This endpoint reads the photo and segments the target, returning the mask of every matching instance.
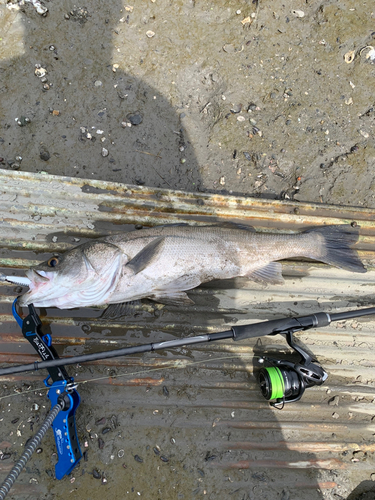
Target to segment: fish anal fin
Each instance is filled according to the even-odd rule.
[[[131,301],[122,303],[110,304],[105,310],[100,317],[100,319],[107,319],[111,320],[122,317],[136,316],[139,312],[139,308],[141,304],[140,300]]]
[[[179,306],[183,305],[184,306],[188,306],[194,304],[194,301],[189,298],[185,292],[175,292],[167,293],[163,293],[150,295],[148,298],[154,301],[162,303],[162,304]]]
[[[271,262],[263,267],[255,270],[246,275],[249,278],[255,281],[270,284],[284,284],[284,279],[282,276],[282,267],[281,263],[277,262]]]
[[[158,237],[152,241],[147,245],[126,264],[126,266],[132,269],[135,275],[137,274],[145,269],[146,267],[150,265],[153,260],[158,254],[164,245],[165,237]]]

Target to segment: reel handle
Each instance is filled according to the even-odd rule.
[[[287,318],[261,322],[248,325],[232,326],[233,340],[237,341],[244,339],[269,335],[282,334],[318,327],[324,327],[330,324],[331,320],[330,316],[327,313],[322,312],[311,315],[291,318]]]

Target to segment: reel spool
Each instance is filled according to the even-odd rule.
[[[311,356],[300,347],[295,344],[293,340],[292,333],[287,333],[286,338],[288,343],[302,358],[300,362],[295,363],[285,360],[279,360],[268,358],[262,358],[258,361],[271,365],[262,367],[258,375],[258,380],[263,397],[269,401],[272,406],[278,407],[278,405],[298,401],[304,393],[306,388],[318,385],[322,385],[329,376],[320,365],[312,362]]]

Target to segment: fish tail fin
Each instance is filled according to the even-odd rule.
[[[309,257],[337,267],[355,272],[364,273],[366,269],[358,256],[357,251],[350,247],[357,242],[359,237],[358,229],[354,228],[350,225],[333,225],[314,228],[307,230],[302,234],[308,234],[313,236],[315,241],[320,241],[320,244],[314,245],[315,251]]]

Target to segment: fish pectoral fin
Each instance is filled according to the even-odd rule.
[[[154,301],[159,302],[163,304],[170,305],[174,305],[178,306],[182,305],[186,306],[194,304],[194,301],[189,298],[185,292],[176,292],[168,293],[164,292],[160,294],[154,294],[146,297]]]
[[[147,245],[126,264],[126,266],[132,269],[135,275],[137,274],[146,268],[153,260],[158,254],[164,245],[165,237],[158,237]]]
[[[282,275],[282,265],[278,262],[271,262],[264,267],[255,270],[246,275],[249,278],[255,281],[271,284],[284,284],[284,279]]]

